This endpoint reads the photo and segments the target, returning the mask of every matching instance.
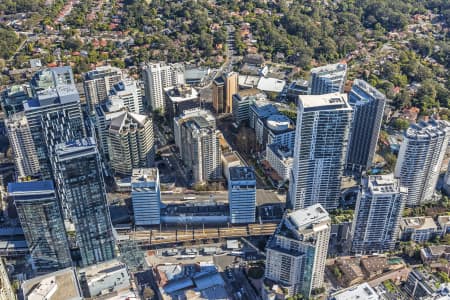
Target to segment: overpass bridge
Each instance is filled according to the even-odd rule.
[[[132,241],[143,248],[147,248],[167,246],[186,243],[207,243],[212,240],[219,239],[234,238],[258,236],[265,236],[272,235],[279,223],[265,223],[263,224],[252,224],[237,226],[210,228],[198,228],[182,229],[182,228],[166,230],[152,229],[148,230],[130,231],[125,234],[121,234],[119,233],[117,241],[119,244],[125,241]]]

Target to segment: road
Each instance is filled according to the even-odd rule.
[[[122,239],[127,237],[135,241],[142,246],[161,245],[185,242],[226,238],[234,238],[254,236],[272,235],[277,227],[278,223],[266,223],[264,224],[253,224],[238,226],[233,226],[222,228],[190,228],[186,227],[185,229],[153,230],[143,230],[121,234]]]

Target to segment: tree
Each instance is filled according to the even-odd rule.
[[[144,299],[153,299],[153,298],[155,295],[154,290],[149,287],[145,287],[143,293],[143,294]]]
[[[342,275],[342,274],[338,266],[334,266],[333,269],[333,273],[335,277],[339,280],[341,279]]]
[[[409,126],[410,124],[408,120],[401,118],[396,118],[393,123],[394,128],[396,128],[398,130],[406,130]]]

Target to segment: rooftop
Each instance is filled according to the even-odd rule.
[[[230,152],[226,153],[222,153],[223,159],[229,163],[232,162],[240,162],[240,159],[235,152]]]
[[[131,182],[152,181],[156,181],[158,177],[158,169],[156,168],[139,168],[137,169],[133,169],[132,174]]]
[[[276,114],[269,116],[266,120],[266,124],[268,128],[276,132],[281,132],[286,131],[295,130],[295,126],[293,122],[290,118],[285,115],[281,114]]]
[[[444,215],[442,216],[438,216],[438,224],[442,227],[446,226],[450,227],[450,215]]]
[[[432,138],[436,138],[445,134],[450,131],[450,123],[443,120],[439,120],[431,119],[427,122],[423,121],[419,123],[411,125],[405,132],[405,136],[410,139],[415,139],[428,140]]]
[[[113,259],[108,261],[101,263],[93,265],[80,269],[79,268],[79,273],[84,273],[86,277],[88,282],[94,281],[98,279],[100,280],[104,275],[105,274],[116,272],[118,270],[126,268],[126,265],[116,259]]]
[[[253,88],[249,88],[249,89],[240,90],[236,95],[237,95],[241,98],[245,98],[251,96],[253,96],[262,95],[261,91],[257,89]]]
[[[201,117],[211,124],[215,124],[215,120],[216,120],[213,114],[208,110],[197,108],[192,108],[194,109],[184,110],[184,112],[180,116],[175,118],[176,120],[181,121],[186,121],[192,118],[199,117]]]
[[[114,85],[112,90],[111,91],[111,95],[116,95],[120,97],[131,93],[136,93],[138,90],[137,81],[131,78],[127,78],[119,82]]]
[[[286,147],[282,146],[278,144],[271,144],[267,146],[270,148],[270,149],[278,158],[279,159],[283,161],[288,160],[293,161],[293,151]]]
[[[238,80],[238,84],[241,86],[246,87],[250,87],[252,88],[257,86],[260,79],[260,77],[259,76],[243,75],[239,75]]]
[[[264,118],[274,114],[278,114],[278,110],[276,106],[272,103],[268,101],[257,101],[253,103],[252,103],[250,107],[251,107],[254,112],[255,110],[255,112],[259,118]]]
[[[234,181],[245,180],[256,180],[254,169],[250,167],[230,167],[229,170],[230,176],[230,180]]]
[[[425,248],[421,249],[421,253],[425,256],[426,259],[430,259],[435,257],[450,256],[450,245],[437,245],[435,246],[429,246]]]
[[[26,300],[62,299],[69,300],[83,300],[75,270],[74,268],[67,268],[65,269],[28,280],[22,283],[22,289]],[[51,285],[52,280],[54,284],[51,297],[44,298],[42,294],[45,292],[46,288]]]
[[[121,75],[122,73],[121,69],[116,67],[113,67],[109,65],[105,66],[100,66],[93,70],[86,73],[85,74],[85,79],[87,80],[91,80],[103,77],[104,76],[117,75]]]
[[[56,283],[56,279],[53,275],[52,277],[48,277],[43,279],[33,290],[29,295],[28,298],[30,300],[38,300],[51,299],[56,291],[58,287]]]
[[[379,99],[384,99],[387,97],[386,96],[365,81],[360,79],[355,79],[353,82],[352,88],[351,92],[357,94],[361,97],[359,98],[364,98],[364,96],[360,94],[360,90],[374,98]]]
[[[330,220],[328,213],[322,206],[321,204],[316,204],[305,208],[296,210],[287,214],[287,217],[291,224],[295,226],[298,230],[305,226],[315,223],[327,220]]]
[[[172,102],[181,102],[189,100],[194,100],[199,98],[199,92],[195,89],[189,86],[185,85],[180,85],[178,86],[165,88],[164,90],[166,94]]]
[[[329,93],[331,94],[315,95],[300,95],[299,98],[300,102],[299,109],[303,108],[306,111],[311,111],[334,110],[353,110],[348,103],[347,94],[341,93]]]
[[[377,175],[369,176],[367,180],[368,182],[368,187],[372,194],[397,193],[400,192],[407,193],[407,188],[400,185],[399,179],[395,178],[393,174],[387,174],[385,175]]]
[[[331,295],[331,299],[334,300],[378,300],[379,298],[378,294],[375,291],[368,283],[362,283],[362,284],[350,287],[346,289],[342,290],[339,291]]]
[[[111,114],[110,119],[109,129],[116,131],[120,133],[123,131],[126,133],[128,129],[139,127],[137,128],[142,128],[146,124],[148,120],[147,116],[127,111],[128,110],[123,110],[115,114]]]
[[[361,259],[361,265],[366,271],[370,273],[374,273],[382,271],[388,268],[389,266],[388,261],[387,263],[387,258],[382,256],[372,256],[365,258]]]
[[[207,263],[185,264],[169,264],[159,265],[155,267],[156,278],[164,299],[178,298],[180,295],[184,300],[189,295],[193,297],[194,293],[197,297],[200,294],[204,297],[195,299],[228,299],[228,297],[222,298],[215,298],[217,293],[216,289],[220,289],[220,294],[227,296],[223,288],[226,285],[221,276],[217,271],[217,268],[214,264],[206,262]]]
[[[184,74],[186,80],[200,80],[207,76],[210,72],[210,69],[208,68],[196,68],[186,67]]]
[[[257,88],[260,90],[270,92],[278,93],[282,92],[286,84],[286,81],[275,78],[271,78],[261,77],[258,83]]]
[[[347,65],[342,63],[338,63],[334,64],[331,64],[314,68],[311,69],[311,73],[315,73],[320,75],[333,72],[345,72],[347,69]]]
[[[437,226],[432,217],[410,217],[406,218],[402,218],[401,223],[401,227],[404,228],[413,228],[417,230],[437,229]]]
[[[42,193],[43,191],[50,192],[54,192],[54,189],[53,182],[49,180],[45,181],[40,181],[18,182],[14,182],[8,183],[8,193],[11,194],[20,194],[25,193],[29,194],[38,193]]]
[[[94,154],[98,152],[94,138],[90,137],[84,138],[79,140],[67,142],[68,143],[60,143],[55,146],[55,151],[60,160],[73,158],[77,156],[88,154]]]

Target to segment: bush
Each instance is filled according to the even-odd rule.
[[[264,269],[261,267],[251,267],[248,271],[247,273],[249,277],[255,279],[259,279],[263,277],[264,273]]]

